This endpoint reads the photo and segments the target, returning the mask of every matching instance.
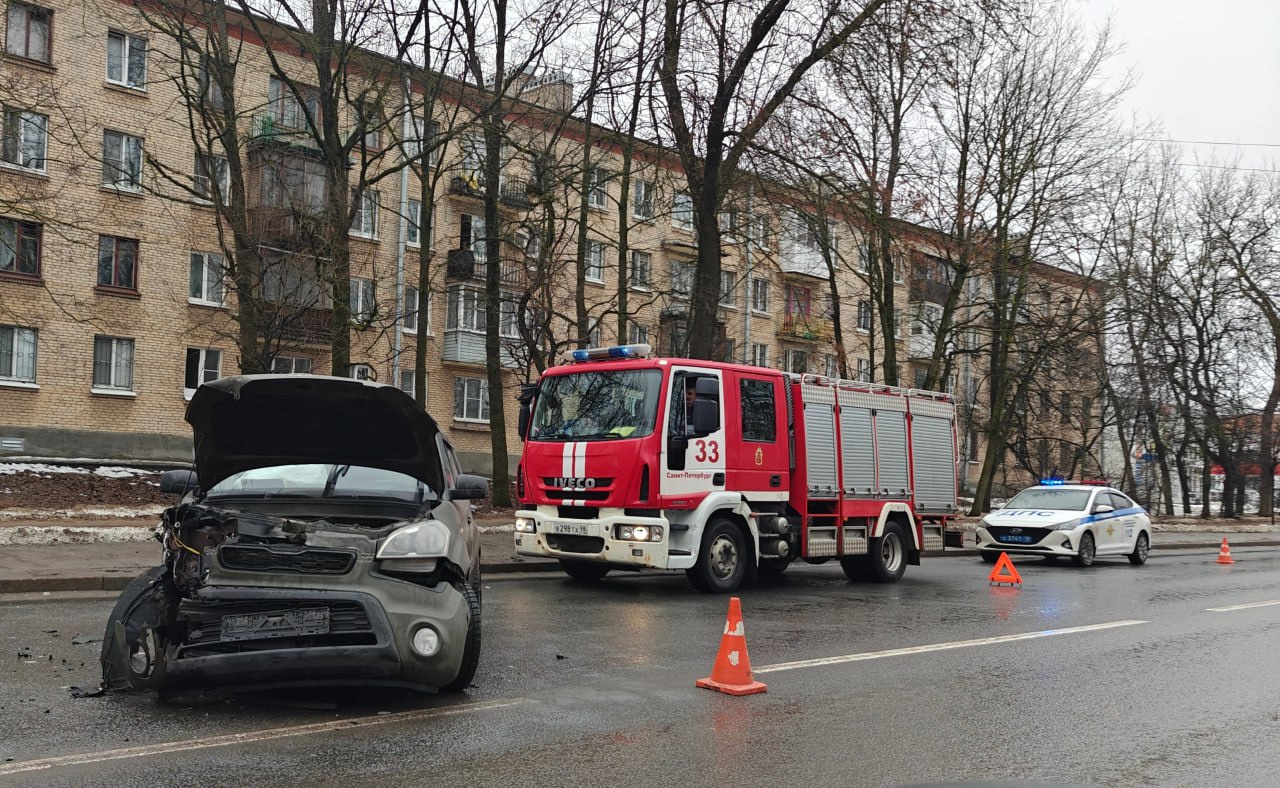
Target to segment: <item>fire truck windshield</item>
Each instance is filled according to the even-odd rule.
[[[661,371],[653,369],[645,370],[590,370],[546,377],[541,381],[529,435],[533,441],[557,441],[612,440],[647,436],[654,431],[661,383]]]

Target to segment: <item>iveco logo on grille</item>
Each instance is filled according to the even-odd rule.
[[[585,489],[592,489],[596,487],[597,483],[597,479],[586,477],[554,477],[549,480],[550,486],[562,488]]]

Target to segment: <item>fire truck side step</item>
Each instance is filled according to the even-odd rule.
[[[843,535],[843,555],[865,555],[868,551],[868,542],[866,538],[866,528],[862,526],[846,526]]]
[[[833,557],[838,556],[836,534],[835,526],[827,527],[812,527],[808,529],[807,552],[807,557]]]

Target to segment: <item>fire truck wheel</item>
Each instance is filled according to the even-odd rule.
[[[870,543],[867,559],[870,579],[876,582],[889,583],[899,581],[905,572],[907,560],[907,549],[901,524],[887,523],[881,536]]]
[[[561,559],[560,561],[563,571],[573,579],[591,582],[601,580],[610,570],[609,565],[604,563]]]
[[[724,518],[716,518],[709,523],[704,533],[697,565],[687,571],[691,584],[700,591],[711,593],[726,593],[736,590],[747,576],[747,562],[750,558],[742,532],[732,521]]]
[[[757,569],[757,579],[763,582],[771,582],[780,580],[792,562],[792,557],[787,558],[780,558],[761,560]]]

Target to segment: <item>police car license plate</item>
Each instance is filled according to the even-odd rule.
[[[584,524],[556,522],[552,524],[552,532],[559,534],[588,536],[588,526]]]
[[[1000,537],[1000,541],[1011,543],[1029,543],[1033,540],[1030,536],[1018,535],[1006,535]]]

